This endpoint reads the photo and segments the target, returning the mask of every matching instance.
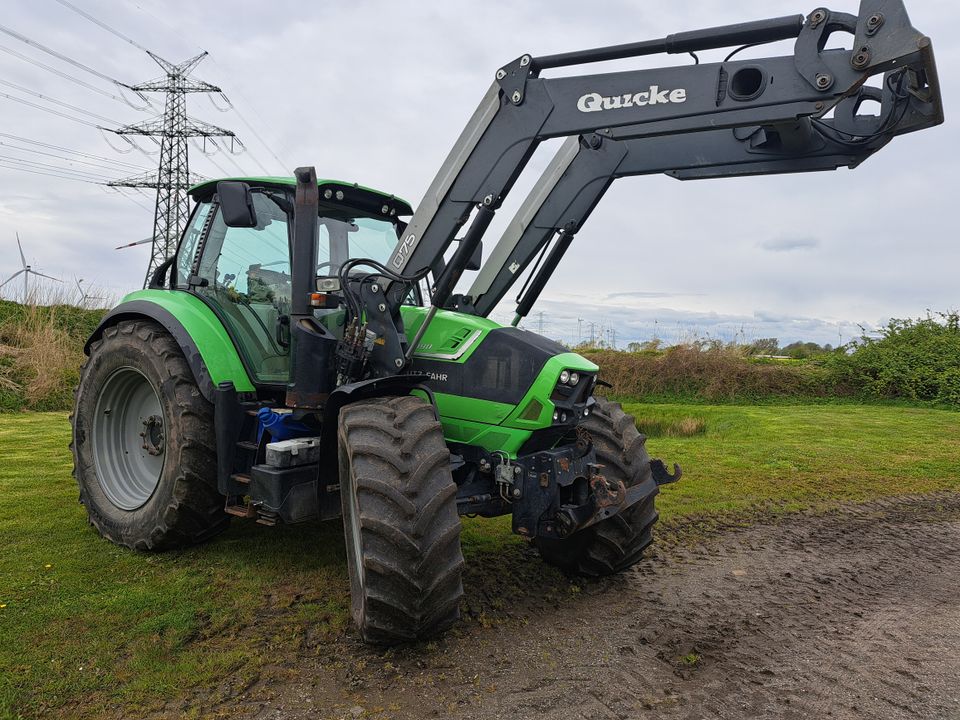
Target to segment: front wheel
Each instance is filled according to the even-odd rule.
[[[590,434],[603,474],[610,479],[622,481],[627,488],[644,483],[652,485],[652,492],[642,500],[616,515],[578,532],[562,540],[538,538],[536,544],[543,560],[571,574],[596,577],[613,574],[629,568],[640,560],[645,549],[652,541],[652,528],[658,517],[655,505],[656,486],[653,481],[650,459],[645,447],[646,438],[636,430],[634,418],[623,411],[620,404],[598,397],[592,413],[579,425]]]
[[[450,627],[458,620],[463,562],[460,544],[461,527],[456,504],[456,487],[450,470],[450,454],[432,406],[416,396],[363,400],[341,409],[339,424],[339,468],[344,529],[350,578],[352,614],[364,641],[385,645],[425,639]]]

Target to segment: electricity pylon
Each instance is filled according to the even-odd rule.
[[[123,126],[113,131],[119,135],[134,135],[147,136],[160,139],[160,153],[158,171],[107,183],[112,186],[157,189],[151,255],[144,282],[145,287],[157,268],[172,255],[189,216],[188,187],[203,178],[190,175],[187,140],[191,137],[213,138],[222,137],[230,138],[232,152],[235,135],[232,131],[190,118],[186,113],[186,93],[222,93],[219,87],[188,76],[208,53],[204,52],[179,64],[169,62],[149,51],[150,57],[166,72],[164,77],[131,87],[134,92],[166,92],[164,115],[138,123]]]

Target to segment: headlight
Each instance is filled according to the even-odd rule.
[[[572,387],[579,383],[580,377],[577,372],[572,372],[569,377],[569,383]]]
[[[564,370],[560,373],[559,380],[560,384],[567,384],[571,378],[569,371]]]

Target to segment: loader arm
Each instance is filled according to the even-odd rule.
[[[871,76],[903,68],[906,80],[902,90],[928,105],[928,126],[943,121],[931,41],[912,27],[902,0],[862,0],[858,16],[819,8],[805,18],[799,15],[673,35],[657,40],[542,57],[524,55],[499,70],[493,83],[444,162],[389,260],[390,271],[410,278],[433,268],[436,274],[430,314],[407,349],[409,360],[436,309],[445,306],[488,225],[541,141],[551,138],[591,134],[616,140],[696,133],[707,130],[783,125],[805,118],[821,118],[845,98],[855,94]],[[662,53],[674,54],[796,38],[792,55],[663,68],[555,78],[539,77],[542,70]],[[853,36],[850,50],[825,49],[829,37],[838,32]],[[407,291],[402,282],[390,283],[390,307],[398,308]],[[472,214],[474,218],[445,266],[444,254]],[[374,364],[386,366],[374,353]]]
[[[938,120],[929,101],[904,92],[898,83],[907,81],[897,70],[887,74],[883,89],[865,85],[837,105],[833,119],[802,118],[786,123],[684,134],[614,140],[595,133],[568,139],[528,195],[487,260],[461,304],[463,309],[487,317],[539,254],[540,259],[517,298],[518,306],[514,324],[526,316],[574,237],[616,178],[663,173],[681,180],[837,170],[840,166],[854,168],[900,134],[927,127]],[[859,115],[860,106],[867,100],[879,103],[879,115]],[[545,248],[555,239],[549,253]]]

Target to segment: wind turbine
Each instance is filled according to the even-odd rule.
[[[117,250],[124,249],[130,247],[136,246],[154,241],[152,237],[149,238],[146,238],[141,240],[122,245],[115,248]]]
[[[81,278],[75,278],[76,285],[80,294],[80,298],[78,302],[78,307],[82,307],[87,300],[102,300],[106,298],[99,296],[94,296],[90,295],[83,289],[82,284],[85,280]]]
[[[22,269],[15,273],[0,284],[0,289],[17,277],[22,274],[24,283],[24,293],[23,302],[26,304],[29,298],[29,276],[34,275],[52,280],[58,282],[63,282],[63,281],[44,274],[32,269],[32,268],[26,261],[18,233],[16,233],[16,237],[22,265]]]

